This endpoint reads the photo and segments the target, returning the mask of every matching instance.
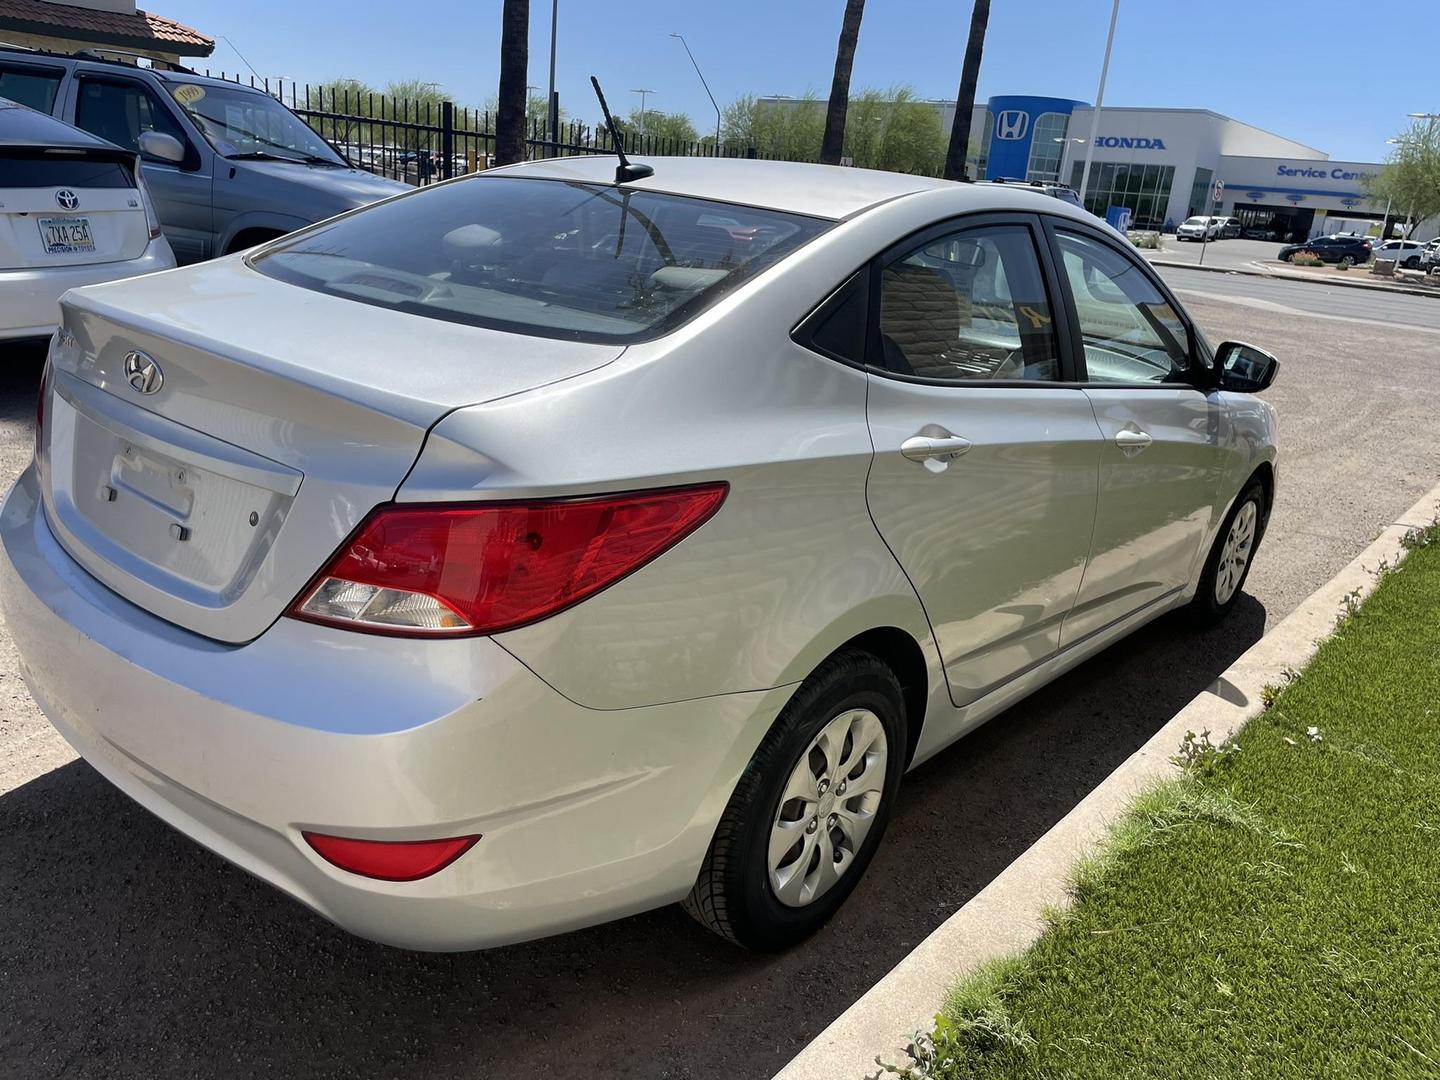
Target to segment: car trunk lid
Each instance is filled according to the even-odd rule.
[[[623,347],[541,339],[423,318],[311,292],[260,275],[236,258],[169,275],[114,283],[69,294],[52,365],[41,456],[48,518],[66,551],[107,586],[156,615],[217,640],[240,643],[257,637],[282,612],[371,508],[392,498],[418,455],[429,427],[453,409],[528,390],[602,366],[619,355]]]
[[[54,148],[0,148],[0,269],[30,269],[123,261],[141,257],[149,242],[149,226],[135,177],[133,156],[118,150],[58,147]]]

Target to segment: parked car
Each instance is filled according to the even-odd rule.
[[[60,56],[0,47],[0,91],[138,155],[164,232],[181,264],[247,248],[300,227],[405,190],[409,187],[351,167],[329,144],[275,98],[259,90],[178,70],[147,68],[97,58]]]
[[[1209,216],[1192,216],[1184,221],[1176,230],[1176,240],[1194,240],[1201,241],[1219,239],[1221,232],[1221,219]]]
[[[1290,262],[1297,253],[1304,251],[1312,253],[1327,263],[1343,264],[1349,266],[1366,263],[1371,256],[1371,244],[1369,240],[1355,237],[1334,235],[1313,238],[1302,243],[1291,244],[1280,249],[1276,257],[1281,261]]]
[[[1430,270],[1440,265],[1440,237],[1426,241],[1420,255],[1420,266],[1425,269]]]
[[[60,319],[59,297],[71,288],[175,267],[175,258],[161,232],[135,155],[8,99],[0,98],[0,340],[47,337],[55,331]]]
[[[1426,245],[1418,241],[1394,239],[1372,246],[1371,253],[1374,258],[1394,261],[1398,265],[1407,269],[1420,269]]]
[[[1258,224],[1245,227],[1242,231],[1242,237],[1246,239],[1253,239],[1271,241],[1277,241],[1281,239],[1280,230],[1269,224]]]
[[[656,158],[654,176],[617,183],[612,162],[578,156],[482,173],[381,203],[226,260],[69,294],[44,377],[37,455],[0,508],[0,606],[27,685],[54,724],[105,777],[172,825],[354,932],[403,947],[462,950],[554,933],[680,900],[708,928],[753,948],[782,948],[821,927],[851,891],[881,841],[905,772],[1031,692],[1169,610],[1209,623],[1233,609],[1269,516],[1276,485],[1275,412],[1257,396],[1277,372],[1275,358],[1235,341],[1212,348],[1165,283],[1112,231],[1062,201],[1024,189],[774,161]]]
[[[1220,229],[1219,235],[1220,239],[1241,238],[1243,230],[1240,220],[1236,217],[1219,217]]]

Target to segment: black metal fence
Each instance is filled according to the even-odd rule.
[[[377,92],[327,88],[291,82],[206,72],[209,76],[247,84],[275,96],[336,147],[358,168],[418,186],[486,168],[492,163],[495,150],[494,114],[437,100],[414,101]],[[552,139],[544,118],[527,120],[526,152],[529,159],[613,152],[608,130],[576,122],[562,122],[557,139]],[[631,132],[621,134],[626,153],[642,156],[764,157],[752,147],[716,146],[714,139],[681,140]]]

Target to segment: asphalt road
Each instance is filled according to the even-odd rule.
[[[1163,248],[1158,251],[1143,250],[1144,257],[1195,263],[1200,263],[1203,257],[1204,266],[1229,267],[1244,267],[1255,261],[1273,260],[1284,245],[1278,242],[1234,238],[1201,244],[1193,241],[1180,241],[1173,235],[1165,235],[1162,240]]]
[[[885,845],[844,911],[813,941],[782,956],[747,955],[705,934],[674,907],[542,942],[460,956],[409,954],[356,940],[159,824],[77,761],[42,721],[18,681],[7,636],[0,626],[0,1047],[0,1075],[27,1078],[373,1077],[722,1078],[768,1076],[954,910],[982,887],[1303,597],[1339,569],[1440,477],[1440,393],[1433,332],[1299,314],[1263,279],[1245,278],[1248,304],[1185,297],[1212,339],[1243,338],[1279,353],[1285,367],[1269,395],[1282,412],[1283,457],[1279,500],[1244,597],[1225,625],[1198,636],[1171,619],[1153,624],[1017,707],[908,777]],[[7,484],[27,456],[37,362],[0,354],[0,469]]]
[[[1221,273],[1164,266],[1155,268],[1173,289],[1184,291],[1185,296],[1200,296],[1282,314],[1315,315],[1330,320],[1348,320],[1384,327],[1400,326],[1440,332],[1440,294],[1429,296],[1232,273]]]

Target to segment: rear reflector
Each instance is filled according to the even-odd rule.
[[[343,870],[367,877],[390,881],[413,881],[433,875],[453,862],[471,848],[482,837],[475,835],[423,841],[378,841],[341,837],[303,831],[304,838],[322,858]]]
[[[436,505],[389,505],[373,512],[290,610],[293,617],[372,633],[435,636],[497,633],[543,619],[604,589],[663,553],[711,517],[726,497],[727,484],[714,484],[572,499]]]

